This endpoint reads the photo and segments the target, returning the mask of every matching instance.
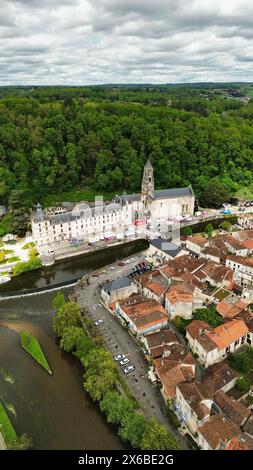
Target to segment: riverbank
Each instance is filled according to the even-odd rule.
[[[52,328],[52,318],[54,313],[52,303],[55,293],[47,292],[40,296],[34,296],[8,300],[3,300],[0,304],[0,370],[4,369],[5,374],[0,374],[0,386],[3,402],[9,405],[17,434],[27,433],[34,440],[34,449],[42,449],[55,450],[59,449],[70,450],[78,449],[113,450],[122,449],[123,445],[115,432],[115,428],[107,423],[98,406],[93,403],[83,388],[83,370],[76,358],[60,350]],[[130,257],[147,248],[148,243],[138,240],[116,248],[57,262],[53,267],[49,267],[13,278],[8,285],[2,286],[0,290],[23,291],[27,289],[44,287],[80,278],[86,273],[97,271],[123,258]],[[42,372],[40,366],[27,355],[20,346],[19,332],[23,330],[37,337],[46,354],[53,372],[53,376]],[[70,290],[66,287],[64,291],[67,296]]]

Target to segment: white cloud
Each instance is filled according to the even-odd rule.
[[[147,0],[0,0],[0,84],[71,84],[172,82],[253,80],[253,32],[252,25],[253,3],[245,0]]]

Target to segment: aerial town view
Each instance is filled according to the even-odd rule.
[[[69,451],[74,458],[61,465],[98,465],[158,463],[174,465],[173,454],[200,459],[207,450],[228,462],[233,454],[222,451],[253,451],[253,85],[251,21],[253,6],[249,0],[178,1],[72,0],[2,0],[0,6],[1,71],[0,76],[0,463],[6,464],[18,454],[24,463],[34,464],[36,453],[14,451]],[[54,462],[41,454],[44,463]]]

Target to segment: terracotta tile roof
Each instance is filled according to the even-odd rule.
[[[208,246],[204,248],[201,253],[203,257],[211,256],[216,257],[222,262],[225,262],[226,257],[228,253],[228,249],[227,247],[223,248],[218,248],[210,246]]]
[[[228,235],[225,240],[225,243],[236,250],[239,250],[244,249],[244,248],[240,241],[231,235]]]
[[[221,350],[225,348],[249,332],[248,328],[242,320],[238,320],[234,319],[223,324],[213,329],[213,331],[207,333],[210,339],[216,344],[217,348]]]
[[[211,395],[215,393],[225,387],[230,383],[231,383],[241,375],[235,371],[224,361],[219,363],[209,366],[205,371],[203,379],[203,383]]]
[[[244,240],[242,243],[243,247],[249,250],[253,250],[253,240]]]
[[[171,285],[167,293],[166,294],[166,298],[168,299],[171,304],[175,304],[179,302],[183,302],[185,303],[189,302],[193,302],[193,293],[195,289],[194,286],[191,285],[184,282],[180,282]]]
[[[167,282],[162,275],[161,275],[159,270],[153,270],[141,275],[135,277],[135,281],[141,285],[142,286],[148,289],[154,293],[159,296],[164,294],[166,291],[168,286]]]
[[[178,257],[173,260],[169,261],[160,269],[166,277],[170,278],[174,276],[179,276],[185,272],[188,272],[193,273],[196,271],[206,263],[206,259],[197,259],[189,255],[183,255]]]
[[[212,261],[208,261],[205,266],[201,269],[206,275],[208,277],[213,280],[216,284],[220,283],[225,280],[232,282],[233,280],[233,274],[232,270],[221,264],[218,264]]]
[[[193,382],[185,382],[178,384],[178,388],[183,396],[184,398],[200,420],[209,416],[211,411],[211,404],[206,401],[211,399],[210,395],[206,389],[203,384],[196,381]]]
[[[186,330],[192,338],[196,339],[206,351],[210,351],[215,349],[218,347],[217,346],[208,335],[208,332],[212,332],[212,328],[205,322],[200,320],[193,320],[188,326],[187,324]]]
[[[237,316],[240,312],[248,307],[249,304],[250,303],[242,299],[235,299],[235,302],[226,300],[228,299],[223,299],[217,306],[216,309],[219,314],[224,318],[231,319]]]
[[[249,410],[238,401],[229,396],[223,391],[218,391],[214,396],[214,400],[220,409],[222,413],[223,413],[232,421],[239,427],[247,420],[251,413]]]
[[[228,444],[225,450],[239,451],[248,450],[253,450],[253,438],[252,438],[245,433],[241,433],[240,435],[231,439]]]
[[[172,331],[167,329],[163,329],[163,330],[145,335],[145,338],[147,342],[149,351],[152,357],[156,358],[162,356],[164,352],[168,349],[168,351],[171,344],[178,343],[177,337],[176,336]]]
[[[163,312],[155,310],[152,310],[154,311],[143,313],[145,314],[141,314],[135,313],[137,314],[130,316],[131,320],[135,325],[138,330],[144,330],[148,327],[152,326],[153,325],[160,324],[165,322],[169,319],[168,318],[167,314]]]
[[[131,296],[127,299],[124,299],[124,302],[118,302],[122,310],[136,326],[138,330],[142,330],[150,326],[164,322],[168,320],[168,316],[165,310],[159,302],[153,299],[149,300],[146,299],[142,296]]]
[[[171,360],[179,362],[180,364],[184,364],[191,365],[195,366],[197,363],[191,353],[184,349],[184,348],[181,344],[177,343],[170,345],[166,351],[165,358]]]
[[[176,389],[177,385],[186,380],[191,380],[194,376],[194,374],[191,367],[184,366],[183,367],[176,363],[171,363],[165,368],[157,364],[155,365],[157,373],[165,390],[166,396],[169,399],[173,399],[176,394]]]
[[[248,310],[244,310],[240,312],[240,313],[237,317],[237,319],[240,319],[244,321],[244,322],[247,326],[249,330],[249,331],[253,333],[253,313]]]
[[[155,310],[160,312],[165,313],[165,311],[158,301],[157,301],[153,299],[148,300],[146,298],[143,302],[143,300],[139,302],[132,304],[127,304],[121,305],[121,309],[129,316],[136,314],[141,315],[146,314]]]
[[[236,235],[239,240],[241,241],[248,240],[252,240],[253,238],[253,230],[241,230],[239,231],[238,231]],[[252,217],[249,218],[252,220]]]
[[[157,359],[154,362],[155,369],[157,374],[161,381],[166,393],[166,396],[170,399],[174,398],[176,394],[176,386],[180,383],[186,380],[192,380],[195,375],[195,366],[196,362],[190,353],[185,352],[180,359],[175,359],[175,354],[170,356]],[[173,347],[181,345],[173,345]]]
[[[219,250],[223,250],[227,251],[227,248],[224,241],[224,237],[222,236],[216,236],[208,239],[209,245],[211,248]]]
[[[202,282],[195,276],[196,275],[189,272],[184,272],[180,277],[180,279],[196,287],[202,291],[205,291],[206,287],[205,283]]]
[[[204,423],[203,425],[198,428],[198,432],[202,435],[209,445],[213,450],[220,450],[221,448],[225,448],[228,443],[231,439],[239,436],[240,432],[239,428],[222,414],[216,414],[218,415],[211,416],[209,420]]]
[[[191,236],[187,238],[187,243],[188,241],[190,242],[201,247],[203,247],[207,244],[208,240],[205,238],[201,236],[195,235],[197,236]]]
[[[242,256],[230,255],[228,257],[227,255],[227,260],[229,260],[235,263],[240,264],[246,266],[248,266],[253,268],[253,258],[247,258]]]

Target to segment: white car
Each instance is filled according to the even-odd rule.
[[[125,357],[120,361],[120,365],[123,365],[121,366],[128,364],[130,362],[128,358],[126,357]]]
[[[125,374],[128,374],[134,371],[135,369],[133,365],[128,365],[130,366],[125,367],[123,370]]]
[[[114,358],[115,362],[116,360],[117,362],[122,360],[126,358],[125,357],[123,354],[119,354],[115,356]]]
[[[103,321],[104,320],[100,319],[96,321],[95,322],[95,326],[97,326],[103,323]]]

